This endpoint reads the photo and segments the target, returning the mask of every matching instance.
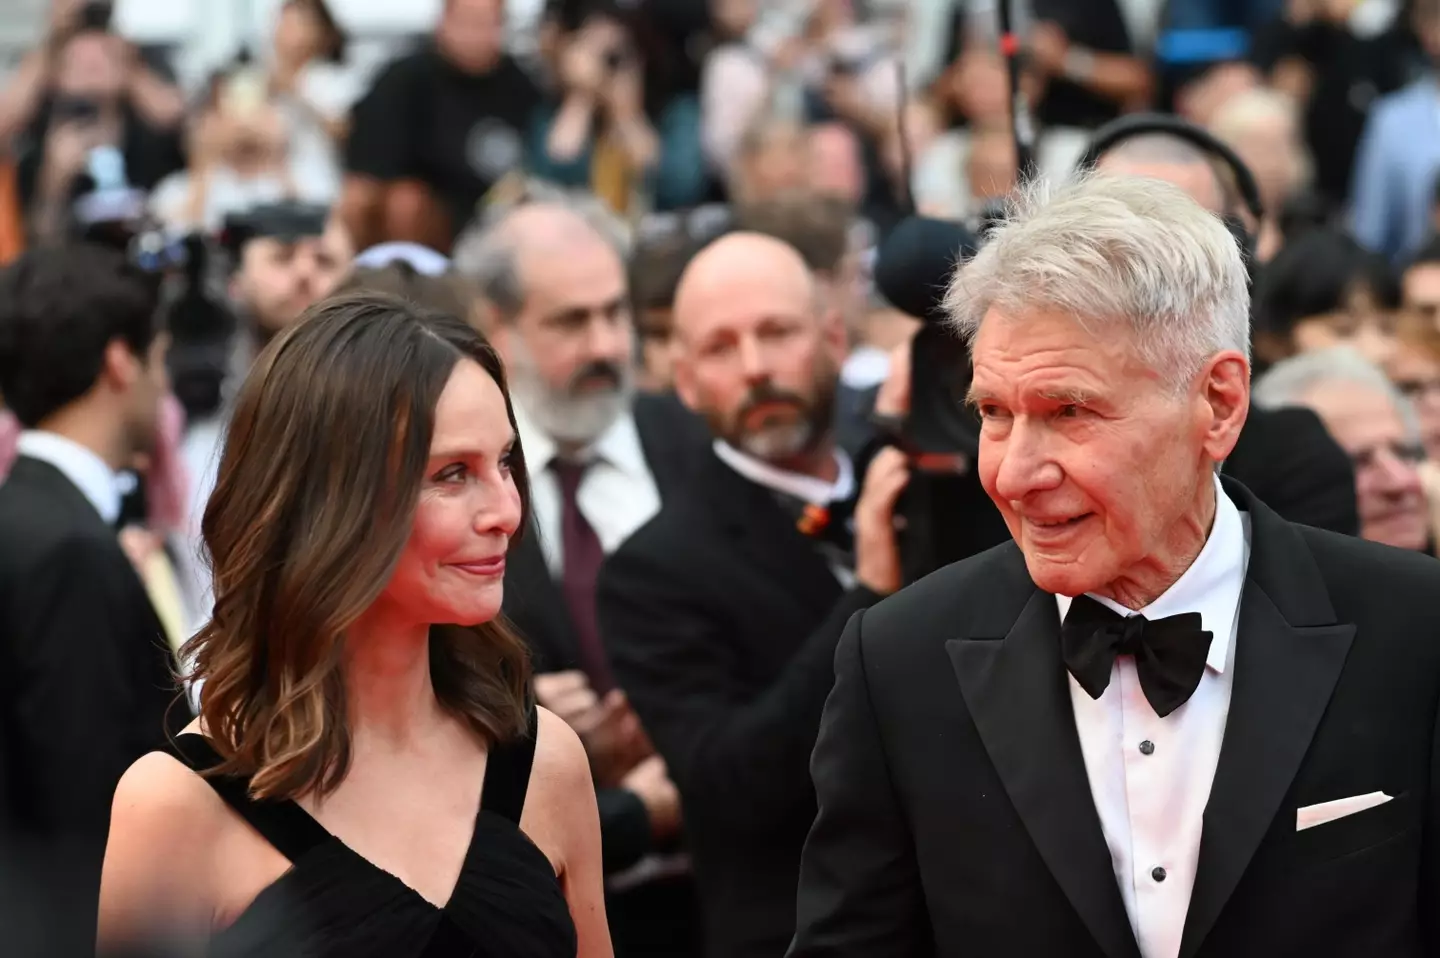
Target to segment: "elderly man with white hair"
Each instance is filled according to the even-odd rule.
[[[954,278],[948,304],[973,353],[972,400],[982,418],[978,471],[1015,541],[941,570],[850,619],[836,655],[836,675],[811,764],[819,808],[803,857],[792,958],[975,956],[1070,958],[1253,958],[1437,955],[1440,939],[1436,724],[1440,690],[1440,567],[1432,558],[1285,521],[1219,470],[1249,411],[1248,297],[1242,257],[1222,224],[1174,186],[1145,177],[1090,176],[1051,194],[1034,189]]]
[[[1410,550],[1427,550],[1431,543],[1430,517],[1420,467],[1426,458],[1416,411],[1382,370],[1350,347],[1337,347],[1303,354],[1278,363],[1255,383],[1253,402],[1262,407],[1304,406],[1313,409],[1354,462],[1362,538]]]

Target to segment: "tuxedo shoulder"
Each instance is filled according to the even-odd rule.
[[[1322,529],[1313,529],[1309,526],[1295,526],[1305,538],[1305,543],[1329,586],[1348,585],[1357,588],[1373,589],[1383,584],[1388,598],[1395,589],[1413,589],[1417,596],[1433,603],[1436,589],[1440,587],[1440,561],[1428,555]]]
[[[1383,600],[1387,607],[1410,599],[1436,609],[1435,597],[1440,588],[1440,561],[1428,555],[1307,526],[1296,526],[1300,531],[1334,599],[1352,596],[1361,601]]]
[[[1013,608],[1017,615],[1036,588],[1027,573],[1022,554],[1012,540],[963,560],[944,566],[878,603],[865,612],[863,629],[867,637],[883,633],[885,642],[903,643],[945,641],[968,633],[975,612],[982,606],[992,608],[997,604]]]

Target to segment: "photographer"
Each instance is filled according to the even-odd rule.
[[[658,136],[645,113],[644,65],[620,8],[596,2],[582,14],[567,4],[549,14],[543,29],[542,47],[559,86],[553,101],[542,106],[531,149],[532,165],[537,176],[571,187],[588,187],[619,212],[628,208],[635,192],[657,171],[661,150]]]
[[[50,30],[43,43],[23,62],[9,86],[0,95],[0,142],[18,140],[20,157],[18,183],[21,200],[30,214],[30,232],[41,238],[56,238],[68,227],[68,205],[78,191],[78,182],[103,153],[123,159],[123,175],[130,186],[149,190],[165,176],[184,165],[177,129],[186,107],[181,92],[151,64],[145,63],[139,50],[109,29],[111,3],[53,0]]]

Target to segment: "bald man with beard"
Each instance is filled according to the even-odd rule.
[[[1312,411],[1297,407],[1268,410],[1252,407],[1231,455],[1222,465],[1222,472],[1243,483],[1256,497],[1289,521],[1351,535],[1360,533],[1353,467],[1347,455]],[[1101,156],[1096,169],[1105,174],[1143,176],[1163,180],[1181,188],[1200,205],[1218,216],[1236,214],[1239,208],[1231,188],[1219,175],[1215,160],[1189,141],[1163,133],[1145,133],[1120,141]]]
[[[901,573],[893,526],[894,505],[909,476],[903,456],[886,449],[862,469],[835,445],[832,427],[835,389],[846,346],[844,324],[826,303],[798,252],[775,238],[741,232],[719,238],[694,257],[680,281],[674,308],[674,373],[677,392],[687,406],[711,424],[713,452],[683,492],[666,501],[656,516],[609,556],[600,575],[597,609],[614,670],[680,791],[711,958],[781,958],[794,932],[798,860],[817,807],[808,769],[841,630],[850,616],[899,588]]]

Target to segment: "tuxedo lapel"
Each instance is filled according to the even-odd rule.
[[[972,626],[970,637],[946,643],[969,713],[1011,801],[1048,868],[1099,945],[1110,958],[1138,958],[1139,953],[1117,885],[1109,851],[1093,801],[1076,728],[1060,649],[1058,612],[1054,597],[1033,587],[1019,549],[1007,543],[995,589]],[[1013,610],[1023,602],[1017,619]]]
[[[1355,626],[1336,622],[1321,575],[1298,531],[1264,506],[1239,484],[1226,481],[1226,490],[1252,518],[1251,556],[1241,604],[1234,665],[1235,672],[1225,735],[1204,818],[1197,873],[1181,945],[1180,958],[1196,955],[1273,822],[1305,755],[1335,687],[1354,636]]]

